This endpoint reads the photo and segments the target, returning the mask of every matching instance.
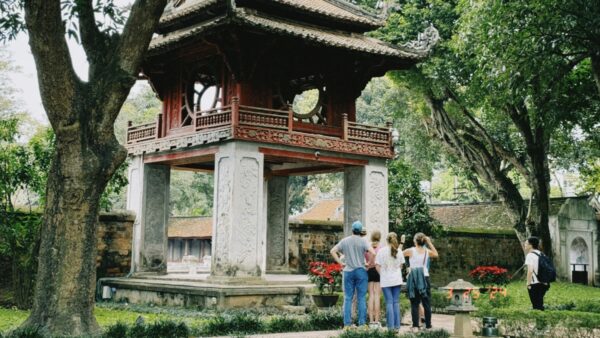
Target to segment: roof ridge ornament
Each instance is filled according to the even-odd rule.
[[[426,28],[423,32],[418,34],[417,39],[408,42],[400,45],[403,47],[412,49],[416,51],[429,53],[435,45],[436,45],[440,38],[438,31],[432,24]]]

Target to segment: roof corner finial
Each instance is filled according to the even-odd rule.
[[[423,32],[418,34],[417,40],[410,41],[402,45],[402,46],[421,52],[425,53],[429,53],[435,45],[436,45],[440,38],[438,30],[431,23]]]

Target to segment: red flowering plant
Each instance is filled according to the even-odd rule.
[[[327,291],[330,295],[341,287],[343,265],[336,263],[330,263],[319,261],[310,263],[308,272],[309,280],[316,285],[321,295]]]
[[[509,283],[510,277],[507,269],[496,266],[478,266],[469,273],[470,276],[480,284],[485,287],[490,286],[503,286]]]

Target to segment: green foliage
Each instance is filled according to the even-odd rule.
[[[363,90],[360,97],[356,101],[356,113],[358,123],[383,126],[386,122],[391,121],[399,133],[398,147],[396,147],[397,156],[410,164],[419,174],[422,179],[429,179],[432,175],[433,168],[439,163],[441,154],[439,146],[429,136],[423,122],[427,112],[420,106],[421,102],[413,100],[409,91],[406,87],[397,85],[390,77],[381,77],[372,79]]]
[[[320,310],[313,312],[309,314],[308,322],[310,327],[314,330],[329,330],[338,329],[343,326],[343,318],[341,310],[338,308],[331,308],[333,309]]]
[[[589,300],[587,301],[581,301],[575,306],[575,310],[577,311],[595,313],[600,314],[600,302],[597,300]]]
[[[49,337],[49,335],[38,327],[29,327],[25,328],[20,328],[15,330],[11,332],[6,335],[6,338],[45,338]]]
[[[138,90],[133,90],[123,105],[117,118],[114,124],[117,139],[121,144],[125,144],[126,139],[127,124],[130,120],[133,125],[137,125],[149,123],[156,121],[158,114],[160,114],[162,109],[162,103],[157,97],[150,86],[144,83],[140,83]]]
[[[279,315],[271,318],[266,324],[266,331],[271,333],[290,332],[294,332],[309,331],[313,329],[307,325],[307,323],[300,318],[288,315]]]
[[[357,328],[344,330],[342,334],[337,337],[342,338],[393,338],[397,337],[404,338],[450,338],[450,333],[444,330],[436,330],[419,332],[415,334],[409,333],[407,334],[397,335],[397,332],[385,329],[370,329],[367,327],[361,327]]]
[[[171,214],[178,216],[208,216],[212,215],[213,199],[213,175],[186,171],[171,171],[170,202]]]
[[[434,309],[444,311],[447,306],[450,305],[450,300],[448,299],[448,295],[446,292],[442,292],[434,290],[432,290],[431,295],[431,299],[430,301],[432,309]]]
[[[250,312],[237,311],[232,313],[219,314],[209,320],[205,325],[203,334],[214,336],[215,335],[238,334],[265,332],[265,325],[258,315]]]
[[[148,324],[140,323],[128,327],[125,323],[118,323],[109,327],[103,335],[103,337],[110,338],[161,338],[165,337],[186,338],[190,336],[190,329],[183,323],[178,323],[168,320],[163,320]]]
[[[397,337],[397,332],[385,329],[370,329],[367,327],[360,327],[358,328],[349,329],[342,331],[344,332],[337,337],[342,338],[393,338]]]
[[[406,234],[408,243],[412,243],[411,239],[414,234],[418,232],[422,232],[430,236],[436,236],[442,233],[441,227],[437,225],[430,215],[429,211],[429,207],[420,189],[419,176],[415,171],[401,160],[394,160],[388,164],[388,183],[390,207],[389,209],[390,219],[393,223],[393,231],[399,234]]]

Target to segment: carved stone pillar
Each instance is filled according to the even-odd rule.
[[[139,261],[137,265],[136,271],[141,272],[167,273],[167,229],[169,218],[169,186],[171,175],[171,171],[169,166],[144,164],[137,180],[142,182],[141,217],[140,222],[139,237],[133,237],[139,240],[137,247],[139,251]],[[138,188],[132,188],[133,191]]]
[[[288,246],[288,219],[289,213],[288,190],[288,177],[281,177],[277,176],[269,179],[267,183],[267,271],[272,272],[289,272],[288,265]]]
[[[260,279],[266,268],[265,258],[266,254],[266,232],[263,214],[264,197],[263,192],[264,187],[263,178],[264,163],[263,156],[258,150],[257,146],[241,142],[231,142],[221,146],[215,157],[215,178],[212,257],[211,272],[211,280],[227,280]]]
[[[134,212],[136,216],[133,226],[132,241],[132,271],[139,271],[140,257],[141,231],[142,208],[144,179],[143,172],[143,156],[141,155],[132,157],[128,170],[127,202],[126,209]]]
[[[388,175],[387,168],[384,160],[371,160],[368,165],[361,167],[349,167],[345,169],[344,176],[344,236],[351,235],[351,224],[357,220],[361,221],[369,234],[375,230],[380,230],[383,239],[387,235],[389,226],[388,205]]]

